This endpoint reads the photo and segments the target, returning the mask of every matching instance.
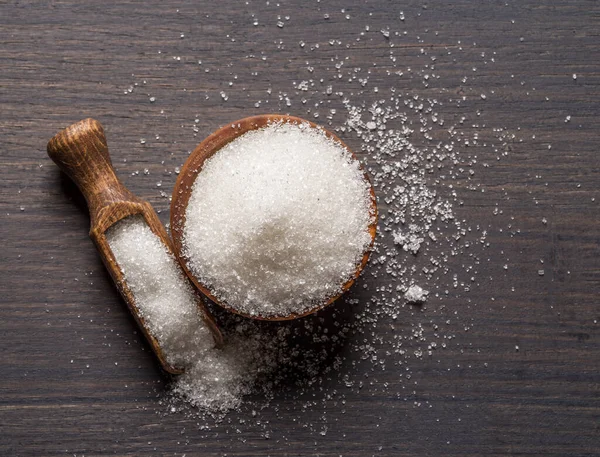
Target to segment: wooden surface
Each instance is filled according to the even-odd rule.
[[[380,456],[500,455],[593,456],[600,454],[600,221],[600,3],[593,1],[409,1],[233,2],[154,2],[13,1],[0,3],[0,215],[0,278],[0,454],[5,456],[74,455]],[[336,81],[340,60],[348,78],[369,76],[367,87],[340,85],[353,103],[387,96],[393,80],[387,71],[426,68],[437,55],[435,74],[426,85],[422,77],[405,76],[392,83],[405,93],[456,100],[442,107],[447,120],[473,114],[458,130],[470,136],[479,129],[505,129],[523,139],[498,152],[478,142],[468,152],[478,156],[477,193],[457,185],[459,219],[488,228],[487,248],[481,251],[477,286],[464,296],[450,287],[446,297],[421,312],[446,313],[453,338],[445,351],[411,361],[411,381],[401,378],[403,367],[391,365],[374,375],[368,365],[357,365],[364,389],[348,389],[335,378],[299,399],[278,393],[270,406],[259,412],[260,426],[247,407],[206,430],[202,421],[179,414],[168,414],[160,396],[165,381],[88,238],[89,218],[81,194],[45,155],[46,142],[60,129],[89,115],[104,123],[116,171],[130,190],[153,204],[166,224],[175,170],[202,139],[222,125],[245,116],[278,111],[310,117],[320,96],[299,92],[294,82],[324,77],[323,87]],[[397,325],[408,327],[430,316],[400,309]],[[401,31],[394,49],[397,68],[389,57],[390,44],[379,30]],[[362,355],[351,352],[340,368],[349,372]],[[344,403],[323,398],[332,389],[344,393]],[[352,134],[341,138],[358,152],[360,144]],[[387,391],[378,390],[372,381],[393,386]],[[333,119],[332,128],[343,124],[343,113]]]

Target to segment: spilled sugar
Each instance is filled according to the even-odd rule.
[[[173,384],[173,394],[160,400],[171,411],[201,416],[200,429],[209,430],[207,416],[222,418],[239,428],[256,425],[268,439],[272,426],[259,413],[278,397],[268,414],[283,418],[296,414],[295,420],[317,435],[326,436],[330,421],[325,413],[331,400],[343,404],[355,394],[388,395],[414,403],[415,407],[431,406],[427,400],[421,401],[417,392],[419,381],[414,372],[415,360],[427,358],[427,363],[442,366],[442,351],[462,346],[456,339],[456,322],[460,331],[469,331],[471,321],[441,301],[449,294],[464,299],[466,311],[476,306],[468,296],[469,289],[479,286],[478,271],[489,228],[455,217],[455,207],[462,204],[452,186],[464,178],[470,191],[480,191],[480,184],[471,180],[478,161],[466,147],[477,145],[479,132],[469,137],[444,124],[442,102],[392,90],[388,99],[354,105],[348,97],[342,101],[347,115],[336,131],[346,135],[355,135],[375,187],[381,212],[377,238],[365,281],[338,306],[301,320],[265,325],[228,314],[217,316],[229,343],[219,354],[231,354],[231,365],[221,357],[205,360],[213,374],[226,372],[229,366],[238,377],[230,377],[229,398],[210,400],[211,392],[202,391],[203,373],[191,370]],[[495,129],[492,134],[499,145],[490,142],[489,148],[506,147],[516,137],[503,129]],[[224,416],[228,407],[252,413],[252,423],[235,415]],[[307,422],[306,409],[322,409],[322,419]],[[296,400],[286,404],[286,412],[279,412],[281,395]],[[394,373],[395,383],[380,382],[385,371]],[[250,392],[260,393],[242,404],[241,397]],[[456,267],[456,256],[461,256],[460,267]],[[196,405],[199,409],[190,410],[186,404]]]
[[[255,383],[262,393],[241,404],[238,414],[230,414],[220,436],[247,442],[245,437],[261,429],[263,438],[275,437],[278,444],[290,446],[297,444],[279,425],[290,419],[311,432],[311,439],[346,439],[345,430],[334,430],[348,411],[356,408],[357,397],[383,396],[412,404],[414,408],[432,408],[420,371],[424,364],[441,372],[454,370],[444,352],[481,350],[470,346],[463,334],[473,327],[472,313],[479,305],[469,291],[487,286],[492,279],[483,269],[493,271],[494,258],[487,252],[492,230],[514,237],[520,233],[513,220],[505,227],[495,227],[471,212],[467,219],[459,207],[493,195],[480,178],[522,140],[505,127],[488,126],[482,104],[491,110],[496,96],[480,68],[492,68],[500,57],[494,50],[421,29],[410,13],[400,12],[400,23],[391,17],[387,27],[370,27],[371,17],[362,22],[349,21],[347,35],[339,36],[331,12],[317,12],[318,18],[326,25],[319,37],[306,33],[298,43],[287,34],[273,42],[263,40],[261,54],[249,54],[243,39],[236,50],[254,64],[249,72],[241,68],[237,61],[199,55],[195,46],[177,51],[181,56],[158,51],[180,63],[197,62],[203,75],[214,75],[216,88],[226,73],[231,77],[226,99],[216,89],[204,90],[205,108],[217,102],[256,111],[252,114],[277,111],[314,118],[329,126],[361,154],[377,193],[380,216],[377,238],[368,269],[343,302],[305,319],[266,326],[224,314],[218,317],[229,340],[255,335],[252,341],[265,356],[252,361],[268,378],[268,383]],[[296,80],[261,78],[277,70],[283,52],[289,53]],[[203,136],[211,126],[201,124],[199,113],[182,126],[194,138]],[[168,78],[188,77],[186,65],[169,67]],[[165,175],[180,173],[178,167],[165,167]],[[210,430],[209,422],[199,419],[199,430]],[[492,213],[501,220],[502,211],[497,202]],[[372,62],[365,62],[360,53],[372,55]],[[269,398],[274,398],[272,407],[262,410]],[[385,425],[380,416],[373,426]],[[160,400],[171,407],[174,399]],[[411,306],[424,297],[423,306]],[[482,51],[479,57],[472,55],[473,49]],[[258,18],[252,13],[253,25],[258,25]],[[179,165],[183,158],[171,156]],[[421,43],[420,51],[411,44]],[[472,368],[460,363],[460,369]]]
[[[473,227],[455,218],[453,200],[457,201],[454,192],[443,192],[444,182],[458,180],[463,166],[472,169],[476,161],[460,150],[460,144],[470,140],[457,137],[453,129],[442,129],[447,136],[431,145],[430,128],[413,129],[414,124],[425,124],[424,117],[435,119],[434,125],[443,125],[443,118],[436,112],[439,102],[394,94],[388,101],[378,101],[370,105],[354,105],[345,99],[346,121],[337,131],[355,134],[366,157],[382,211],[377,238],[367,275],[373,277],[378,285],[365,291],[366,301],[348,297],[346,306],[332,308],[329,318],[322,314],[293,323],[281,323],[269,328],[239,317],[222,314],[220,321],[228,341],[224,349],[208,351],[172,385],[172,394],[164,400],[171,411],[189,411],[184,404],[197,406],[199,414],[222,418],[228,409],[242,407],[242,396],[253,391],[262,392],[247,404],[260,411],[278,391],[291,392],[292,398],[301,400],[305,394],[311,395],[329,379],[334,378],[338,384],[359,391],[368,385],[370,393],[381,392],[407,399],[410,395],[391,391],[388,383],[377,383],[376,376],[367,384],[360,376],[359,364],[368,364],[370,372],[398,366],[398,381],[411,379],[412,373],[408,360],[429,357],[439,365],[438,353],[453,344],[454,332],[441,329],[451,321],[444,306],[413,308],[408,305],[439,302],[453,287],[455,295],[473,287],[479,261],[469,246],[484,245],[487,231],[479,226]],[[448,275],[451,258],[469,252],[460,279],[456,271]],[[323,409],[329,397],[345,402],[345,395],[334,388],[323,391]],[[345,356],[338,355],[339,348],[345,345],[347,351],[357,353],[359,361],[349,366]],[[328,433],[325,418],[322,425],[306,424],[321,435]],[[428,312],[426,322],[414,321],[414,313]],[[299,411],[315,407],[317,403],[300,401]],[[500,130],[497,137],[504,142],[515,138]],[[404,332],[395,332],[397,318],[406,327]],[[380,332],[379,325],[391,325],[393,330],[389,333]],[[269,437],[268,424],[257,420],[265,430],[265,437]],[[443,167],[448,168],[443,175],[436,171]],[[426,174],[434,174],[435,186]],[[457,312],[452,310],[452,318],[456,320]],[[465,297],[468,309],[472,303]]]
[[[184,229],[184,251],[193,272],[212,292],[217,299],[248,315],[266,317],[281,316],[308,311],[341,292],[341,286],[351,278],[371,240],[368,227],[374,216],[371,212],[370,187],[359,164],[341,144],[327,137],[322,130],[313,128],[308,124],[274,123],[261,129],[248,132],[237,138],[207,160],[195,181],[186,212],[186,223]]]
[[[141,216],[131,216],[116,223],[106,233],[107,241],[123,274],[125,282],[134,296],[140,314],[144,319],[149,331],[158,341],[167,360],[171,365],[185,368],[185,374],[176,379],[172,387],[174,392],[195,406],[210,411],[223,411],[238,406],[242,395],[250,389],[252,380],[252,347],[250,339],[239,343],[234,337],[223,350],[215,349],[212,334],[204,322],[202,312],[197,303],[198,299],[176,260],[152,231]]]

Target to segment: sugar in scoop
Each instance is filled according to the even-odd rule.
[[[342,292],[344,284],[354,277],[372,241],[372,234],[369,229],[375,218],[375,212],[370,185],[359,163],[342,143],[309,123],[278,121],[245,132],[226,144],[204,162],[194,181],[185,213],[185,223],[182,230],[182,253],[189,270],[217,301],[242,314],[254,317],[275,318],[302,314],[322,305]]]
[[[209,351],[215,344],[211,331],[204,322],[203,312],[197,305],[198,298],[190,283],[184,275],[172,253],[168,251],[162,241],[154,234],[141,216],[131,216],[118,222],[106,231],[106,238],[109,246],[123,275],[123,280],[133,295],[140,315],[145,321],[149,331],[157,340],[169,364],[183,368],[188,368],[195,354]]]

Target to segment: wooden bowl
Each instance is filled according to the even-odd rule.
[[[195,148],[183,166],[177,180],[173,191],[170,216],[171,234],[173,239],[174,251],[186,273],[199,290],[214,302],[229,311],[245,317],[261,320],[278,321],[296,319],[313,313],[332,303],[351,287],[366,265],[376,236],[377,216],[377,208],[375,194],[371,183],[362,165],[360,167],[370,187],[372,222],[369,226],[369,232],[371,236],[371,242],[357,267],[353,276],[343,284],[340,293],[330,298],[326,302],[301,313],[294,313],[283,316],[262,316],[250,315],[240,311],[216,299],[209,289],[198,280],[188,266],[188,260],[183,253],[183,231],[186,220],[186,211],[196,177],[202,170],[204,162],[230,142],[248,131],[256,130],[276,122],[304,123],[309,125],[313,128],[321,128],[327,136],[340,144],[350,152],[354,160],[358,160],[348,147],[334,134],[311,122],[297,117],[275,114],[269,114],[244,118],[223,127],[210,135]]]

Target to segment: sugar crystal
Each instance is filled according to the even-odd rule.
[[[404,296],[406,300],[410,303],[419,304],[425,302],[429,293],[429,292],[423,289],[417,285],[411,285],[405,293]]]

